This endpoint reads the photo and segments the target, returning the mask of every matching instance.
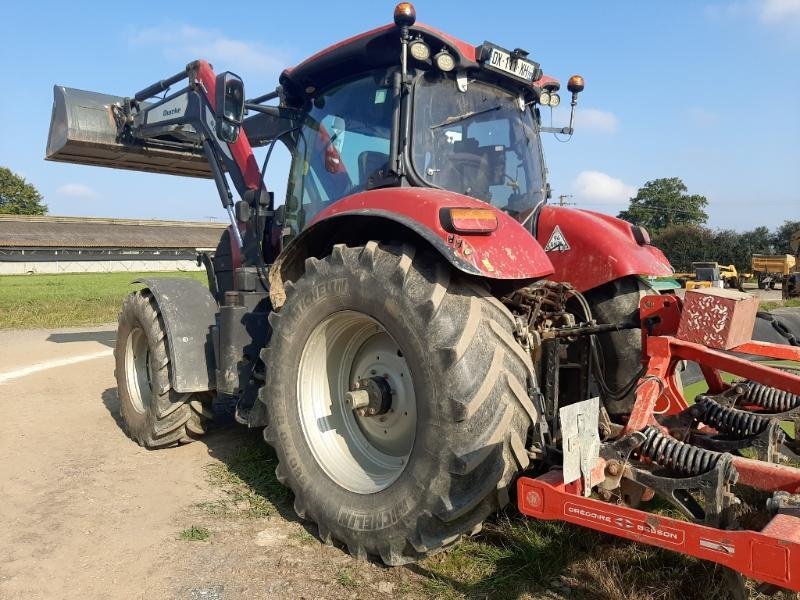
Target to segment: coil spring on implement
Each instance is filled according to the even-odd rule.
[[[709,397],[701,397],[691,409],[692,417],[721,432],[738,437],[748,437],[762,433],[769,425],[770,420],[767,416],[727,407],[719,404]]]
[[[741,392],[740,401],[746,404],[752,404],[760,407],[766,410],[776,412],[786,412],[794,409],[800,407],[800,396],[786,391],[764,385],[760,383],[752,381],[746,381],[737,384],[737,390]]]
[[[639,449],[640,456],[648,458],[658,465],[669,469],[681,475],[690,477],[704,474],[715,468],[721,460],[727,461],[726,474],[727,476],[732,468],[730,457],[724,454],[689,445],[663,434],[656,428],[650,425],[641,431],[646,437]]]

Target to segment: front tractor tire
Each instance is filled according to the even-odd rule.
[[[370,242],[365,247],[334,246],[331,256],[307,259],[305,273],[294,285],[287,284],[287,300],[279,312],[271,314],[272,338],[264,354],[268,375],[261,395],[270,417],[264,438],[275,448],[279,461],[276,477],[295,492],[295,511],[302,518],[315,522],[324,543],[342,542],[355,557],[379,557],[390,566],[418,560],[455,542],[463,534],[477,531],[485,518],[509,502],[508,488],[515,474],[529,464],[526,441],[536,413],[527,391],[534,381],[531,360],[513,338],[513,318],[504,306],[485,291],[457,278],[439,258],[412,250]]]
[[[152,449],[192,442],[204,433],[212,416],[211,409],[212,395],[208,392],[181,394],[172,389],[169,372],[170,366],[165,327],[154,298],[148,289],[130,293],[124,300],[119,319],[115,349],[115,370],[121,414],[130,437],[141,446]]]

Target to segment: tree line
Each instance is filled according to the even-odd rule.
[[[723,265],[734,264],[739,272],[749,272],[751,265],[751,255],[756,254],[793,254],[789,244],[792,233],[800,229],[800,221],[787,220],[779,227],[771,231],[767,227],[761,226],[749,231],[739,232],[732,230],[713,230],[702,225],[684,224],[670,226],[651,234],[652,244],[663,251],[676,271],[681,272],[691,271],[691,262],[702,261],[715,261]]]
[[[630,200],[629,208],[620,212],[619,217],[647,229],[651,236],[652,244],[663,251],[676,271],[690,271],[692,262],[703,261],[715,261],[723,265],[734,264],[739,271],[749,272],[752,254],[791,254],[790,241],[792,234],[800,228],[800,220],[787,220],[774,230],[761,226],[748,231],[740,232],[728,229],[716,230],[705,226],[708,216],[705,210],[709,201],[702,195],[688,194],[686,185],[678,178],[663,178],[646,182]]]
[[[0,214],[42,215],[47,213],[47,206],[43,201],[42,194],[22,177],[14,173],[8,168],[0,167]]]

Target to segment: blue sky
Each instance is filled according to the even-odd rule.
[[[645,181],[660,177],[681,176],[691,191],[709,197],[710,226],[743,229],[800,218],[800,0],[750,0],[643,2],[497,2],[415,1],[419,20],[475,44],[488,40],[509,48],[526,47],[547,73],[564,81],[575,72],[586,77],[586,90],[580,98],[576,135],[568,144],[544,137],[553,195],[568,194],[577,206],[614,213],[627,206],[627,199]],[[133,6],[103,2],[17,2],[5,4],[0,25],[0,65],[6,81],[0,99],[0,164],[20,173],[42,191],[53,215],[196,219],[225,219],[212,182],[43,161],[54,83],[124,96],[177,71],[194,58],[207,57],[218,70],[231,70],[243,76],[249,96],[274,88],[280,70],[343,38],[390,21],[394,2],[256,2],[240,4],[172,1]],[[279,197],[284,193],[289,158],[276,152],[266,181]],[[566,108],[553,115],[556,123],[566,123]]]

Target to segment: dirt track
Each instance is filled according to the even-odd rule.
[[[323,546],[309,536],[284,501],[274,499],[279,511],[274,516],[254,518],[243,513],[219,515],[204,508],[231,499],[218,484],[209,481],[208,465],[224,465],[239,447],[259,444],[258,434],[232,425],[212,433],[199,443],[152,453],[132,444],[121,428],[110,350],[114,337],[113,330],[0,331],[0,396],[3,407],[0,431],[0,599],[25,598],[188,598],[193,599],[418,597],[420,576],[408,569],[388,569],[355,560],[336,548]],[[102,354],[98,357],[9,379],[17,370],[37,362]],[[193,525],[209,529],[209,541],[184,541],[179,534]]]

